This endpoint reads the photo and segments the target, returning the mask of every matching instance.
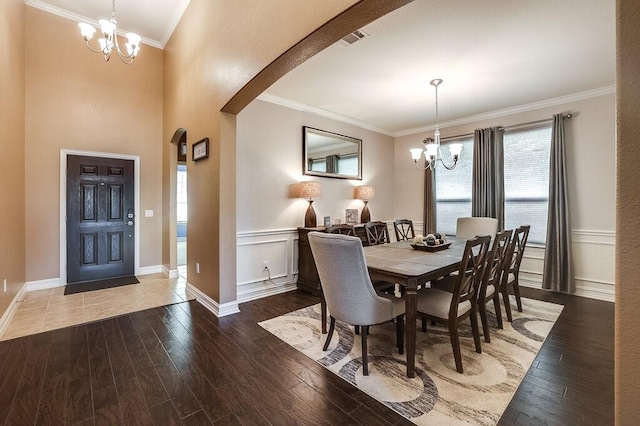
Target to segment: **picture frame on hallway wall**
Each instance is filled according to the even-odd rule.
[[[209,157],[209,139],[210,138],[206,137],[196,142],[192,146],[192,161],[198,161]]]

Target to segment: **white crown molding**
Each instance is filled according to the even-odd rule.
[[[98,21],[95,19],[83,16],[49,4],[40,0],[25,0],[25,5],[65,18],[77,22],[85,22],[95,26],[99,27]],[[145,44],[156,48],[163,49],[164,45],[158,41],[145,37],[141,37],[141,42]],[[127,31],[119,27],[117,33],[120,36],[124,37]],[[79,31],[77,36],[81,39]],[[176,21],[174,28],[177,23]],[[172,33],[173,28],[171,30]],[[169,35],[170,38],[171,33]]]
[[[339,114],[319,108],[266,93],[261,93],[256,99],[300,111],[309,113],[341,122],[353,125],[361,128],[394,137],[393,131],[377,127],[363,121],[358,120]]]
[[[489,120],[505,116],[569,103],[592,98],[616,93],[616,85],[612,85],[582,92],[541,101],[494,111],[462,118],[440,123],[440,129],[444,128],[481,121]],[[435,125],[430,125],[417,128],[409,129],[396,133],[392,136],[397,137],[404,136],[427,132],[435,129]]]
[[[578,101],[587,99],[616,93],[616,85],[611,85],[586,91],[522,105],[475,115],[440,123],[440,128],[444,128],[481,121],[493,119],[505,116]],[[389,136],[396,137],[411,135],[431,131],[435,129],[435,125],[431,125],[414,128],[396,132],[374,126],[368,123],[312,106],[266,93],[262,93],[257,99],[274,104],[300,111],[306,112],[327,118],[353,125]]]

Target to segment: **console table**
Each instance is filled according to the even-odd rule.
[[[325,227],[299,227],[298,230],[299,237],[298,242],[298,271],[297,288],[310,292],[314,295],[320,295],[320,281],[309,243],[308,237],[308,233],[314,231],[323,232],[327,231]],[[367,244],[366,232],[364,228],[364,224],[358,224],[354,226],[356,234],[362,241],[365,247]]]

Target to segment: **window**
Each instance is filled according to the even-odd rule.
[[[435,178],[436,208],[436,230],[447,235],[455,235],[457,218],[471,216],[472,182],[473,148],[473,135],[464,138],[442,142],[441,150],[445,157],[445,161],[452,162],[447,145],[449,143],[463,143],[463,148],[457,165],[454,170],[445,170],[441,163],[436,167]]]
[[[527,242],[545,244],[547,221],[549,189],[549,167],[551,136],[551,124],[532,128],[509,131],[504,132],[504,176],[505,198],[505,229],[515,229],[519,226],[527,224],[532,225]]]
[[[551,123],[540,126],[512,130],[505,130],[503,143],[504,151],[505,224],[504,229],[513,229],[526,224],[531,226],[528,242],[536,244],[545,244],[548,207],[549,165],[551,138]],[[447,154],[446,143],[463,143],[463,150],[456,168],[452,171],[446,170],[440,165],[436,168],[436,180],[435,184],[436,200],[437,230],[448,235],[455,235],[457,218],[471,216],[473,148],[473,135],[464,138],[443,142],[442,152]]]

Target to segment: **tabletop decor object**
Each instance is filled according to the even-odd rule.
[[[370,216],[370,212],[368,206],[368,201],[374,197],[375,191],[373,186],[359,186],[355,188],[355,199],[359,199],[364,201],[364,206],[361,213],[361,223],[366,223],[371,220]]]
[[[452,242],[447,242],[445,233],[433,233],[426,236],[416,236],[410,243],[411,247],[417,250],[430,251],[438,251],[446,249],[450,246]]]
[[[321,193],[321,186],[320,182],[316,181],[304,181],[300,183],[300,187],[299,198],[308,198],[309,204],[308,208],[305,215],[305,227],[316,227],[317,225],[316,213],[312,205],[314,197],[320,197]]]

